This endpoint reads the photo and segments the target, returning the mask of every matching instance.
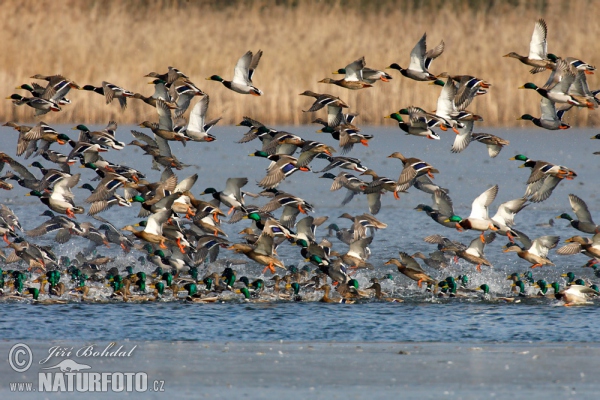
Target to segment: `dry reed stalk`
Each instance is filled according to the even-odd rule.
[[[382,124],[384,115],[409,105],[417,105],[429,110],[435,109],[440,88],[402,78],[396,70],[390,72],[394,78],[390,83],[377,82],[376,87],[355,92],[316,82],[364,54],[369,67],[383,68],[395,61],[406,67],[413,46],[426,30],[430,47],[444,39],[447,51],[432,64],[432,73],[471,74],[492,82],[490,93],[475,100],[470,109],[484,116],[486,126],[523,126],[515,119],[525,112],[539,116],[539,94],[516,89],[527,81],[542,85],[549,74],[529,75],[527,66],[501,56],[511,51],[526,55],[534,23],[540,17],[545,17],[549,28],[549,51],[559,55],[579,57],[591,64],[598,63],[600,26],[593,17],[600,14],[600,2],[525,1],[515,7],[507,3],[495,4],[486,9],[468,6],[479,3],[456,0],[450,2],[430,1],[420,8],[399,6],[416,2],[390,1],[371,6],[358,0],[342,4],[337,1],[277,5],[272,2],[237,2],[238,6],[220,7],[218,2],[189,3],[177,1],[131,2],[103,1],[68,1],[52,2],[44,0],[31,3],[4,1],[1,6],[5,19],[0,36],[3,47],[0,57],[0,83],[6,98],[16,85],[28,82],[31,75],[60,73],[80,83],[99,85],[103,79],[149,96],[153,88],[143,76],[150,71],[164,72],[169,65],[179,68],[211,96],[210,118],[223,115],[225,124],[238,123],[245,114],[270,124],[292,125],[309,123],[315,116],[302,113],[310,104],[310,100],[297,94],[307,89],[339,95],[360,115],[359,124]],[[146,119],[156,119],[155,111],[139,101],[130,100],[128,109],[122,113],[117,104],[105,105],[103,97],[90,92],[72,91],[69,95],[73,104],[42,118],[49,123],[106,123],[110,118],[122,123],[137,123]],[[230,80],[236,60],[246,51],[260,49],[265,52],[253,82],[266,93],[260,98],[233,93],[217,83],[203,80],[216,73]],[[15,107],[7,100],[0,104],[0,115],[3,120],[32,121],[34,112],[28,107]],[[585,109],[569,112],[567,119],[574,127],[598,123],[598,114]],[[595,74],[588,77],[592,90],[600,86]]]

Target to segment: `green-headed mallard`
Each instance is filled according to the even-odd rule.
[[[362,71],[365,65],[364,57],[361,57],[345,67],[345,75],[343,79],[335,80],[328,78],[322,79],[319,83],[333,84],[342,87],[352,90],[356,90],[371,87],[373,86],[369,83],[365,82],[363,79]]]
[[[254,72],[262,56],[263,53],[260,49],[255,55],[250,51],[246,52],[238,61],[235,67],[232,81],[225,80],[217,75],[213,75],[205,79],[220,82],[229,89],[238,93],[245,94],[250,94],[256,96],[260,96],[264,93],[253,85],[252,80]]]
[[[569,200],[571,207],[577,218],[577,220],[573,219],[568,213],[564,213],[556,217],[558,219],[567,219],[572,227],[584,233],[593,234],[599,233],[600,229],[594,222],[587,205],[584,200],[573,194],[569,194]]]
[[[485,191],[473,201],[471,213],[468,218],[464,219],[458,216],[452,216],[446,221],[451,221],[456,223],[456,227],[459,231],[471,229],[481,231],[480,237],[482,242],[486,242],[483,233],[488,230],[497,230],[492,221],[488,215],[488,210],[489,206],[494,200],[498,192],[498,185],[495,185]]]
[[[426,33],[425,33],[412,50],[410,54],[410,63],[407,69],[403,68],[396,63],[391,64],[388,68],[395,69],[399,71],[404,76],[411,79],[419,81],[427,81],[434,80],[437,78],[427,70],[429,68],[432,61],[443,53],[445,45],[442,40],[439,45],[427,51],[426,44]]]
[[[565,130],[570,128],[570,126],[562,121],[562,118],[567,109],[556,110],[555,103],[547,98],[543,97],[540,104],[541,112],[540,118],[536,118],[528,114],[524,114],[517,120],[529,120],[535,125],[542,128],[550,130]]]

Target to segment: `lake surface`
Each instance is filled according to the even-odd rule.
[[[48,306],[17,303],[1,303],[0,335],[6,339],[148,340],[249,341],[291,340],[296,341],[359,341],[560,342],[567,341],[598,342],[600,335],[593,322],[598,303],[584,307],[558,307],[554,300],[525,299],[520,304],[496,304],[474,299],[436,299],[416,288],[416,284],[383,263],[401,251],[429,253],[436,247],[423,242],[422,237],[436,233],[467,243],[478,235],[474,231],[460,232],[445,228],[413,209],[419,203],[431,204],[431,196],[412,188],[397,201],[389,193],[383,197],[383,207],[377,217],[389,227],[377,232],[371,246],[374,271],[362,271],[355,275],[363,289],[371,277],[391,272],[395,280],[383,283],[384,289],[407,299],[403,304],[368,303],[351,305],[307,303],[246,304],[236,300],[211,305],[170,303],[148,304],[96,304],[76,303]],[[596,130],[572,128],[566,131],[479,129],[508,139],[510,143],[497,158],[490,159],[484,145],[474,142],[461,154],[451,154],[450,149],[455,134],[442,132],[442,141],[435,141],[406,136],[396,128],[364,127],[363,132],[375,135],[368,147],[356,146],[350,155],[358,158],[381,175],[396,179],[401,171],[400,160],[385,158],[394,151],[421,158],[439,169],[434,182],[449,189],[457,215],[467,216],[473,199],[493,184],[499,184],[499,193],[491,208],[492,215],[500,203],[523,196],[530,169],[517,168],[522,163],[507,160],[518,153],[566,166],[578,172],[574,181],[562,181],[547,201],[527,206],[516,218],[516,227],[533,238],[556,233],[562,240],[579,233],[561,219],[551,228],[536,226],[564,212],[572,213],[567,195],[572,192],[586,201],[593,215],[598,215],[600,208],[597,186],[600,167],[594,151],[600,150],[600,142],[590,140]],[[192,192],[197,195],[207,187],[222,189],[228,177],[247,176],[251,181],[244,189],[254,193],[261,190],[254,184],[264,176],[267,160],[246,156],[259,148],[259,141],[237,144],[246,127],[216,127],[213,131],[218,141],[211,143],[173,144],[172,149],[182,161],[193,166],[176,172],[181,179],[197,172],[201,176]],[[329,216],[329,222],[346,228],[350,221],[336,218],[345,211],[354,214],[367,212],[366,200],[359,195],[343,209],[339,205],[346,191],[329,192],[331,181],[317,178],[320,174],[297,172],[282,183],[279,188],[303,198],[315,206],[314,216]],[[507,238],[500,237],[486,248],[486,256],[495,266],[478,273],[472,265],[462,262],[443,271],[427,270],[436,280],[468,272],[472,288],[488,282],[494,293],[509,295],[511,290],[507,274],[527,271],[529,265],[512,253],[501,253]],[[579,277],[598,282],[591,269],[581,267],[588,259],[582,255],[562,257],[551,252],[549,256],[557,266],[533,270],[535,279],[565,283],[562,273],[573,271]],[[16,211],[25,229],[32,229],[40,223],[39,215],[45,209],[36,198],[25,197],[25,188],[0,192],[0,200]],[[159,178],[159,172],[150,170],[150,159],[128,146],[125,150],[106,153],[106,159],[148,171],[150,181]],[[100,215],[120,226],[137,222],[138,205],[130,208],[113,208]],[[98,248],[99,253],[118,255],[117,266],[135,265],[136,270],[152,271],[151,265],[140,266],[137,261],[140,253],[125,255],[114,247],[110,249]],[[304,265],[298,248],[283,244],[277,252],[286,264]],[[314,134],[315,126],[286,128],[306,138],[334,144],[329,134]],[[15,155],[16,133],[3,127],[0,131],[0,145],[3,151]],[[57,253],[72,256],[88,243],[77,237],[65,245],[54,245]],[[251,262],[237,267],[238,275],[259,276],[262,269]],[[245,221],[234,225],[222,224],[231,241],[236,241],[238,232],[249,224]],[[117,139],[130,142],[129,127],[118,127]],[[310,164],[314,170],[321,170],[327,163],[319,158]],[[75,188],[76,201],[82,204],[87,191]],[[333,237],[334,248],[344,253],[348,247]],[[93,171],[82,169],[82,184],[93,177]],[[53,245],[51,234],[34,242]],[[57,130],[73,135],[68,126],[57,126]],[[326,236],[326,229],[318,229],[317,238]],[[222,250],[220,257],[232,257],[229,252]],[[26,165],[34,160],[16,159]],[[78,221],[92,220],[84,215]]]

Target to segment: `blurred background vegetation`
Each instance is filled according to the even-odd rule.
[[[574,56],[595,66],[600,53],[598,16],[600,5],[599,1],[533,0],[480,1],[476,0],[333,0],[311,1],[289,0],[210,0],[46,1],[27,2],[7,0],[1,2],[4,19],[0,33],[3,50],[0,54],[0,82],[5,98],[15,91],[14,86],[30,82],[33,74],[62,74],[80,84],[99,85],[105,80],[145,95],[152,94],[153,88],[143,76],[152,71],[163,73],[169,65],[180,69],[211,97],[209,118],[223,115],[225,124],[235,124],[246,114],[269,124],[290,125],[309,123],[315,116],[302,113],[311,103],[310,99],[297,95],[305,90],[338,95],[349,104],[352,112],[360,113],[359,124],[383,124],[383,116],[411,104],[433,111],[441,88],[401,77],[397,71],[388,71],[394,78],[390,83],[378,82],[373,88],[353,91],[317,82],[363,55],[370,68],[382,69],[394,62],[407,66],[411,49],[426,31],[430,48],[445,40],[445,53],[433,62],[430,72],[474,75],[493,83],[488,95],[477,98],[469,108],[483,116],[487,126],[525,126],[524,122],[515,120],[525,112],[539,117],[539,94],[517,88],[529,81],[543,86],[550,72],[530,76],[528,66],[501,56],[512,51],[527,56],[535,20],[542,17],[548,22],[548,51],[561,56]],[[106,123],[111,118],[120,123],[138,123],[146,119],[156,119],[155,110],[139,101],[130,100],[128,109],[122,113],[116,102],[106,106],[104,98],[91,92],[73,91],[67,96],[74,102],[61,112],[44,115],[43,120],[49,123]],[[236,60],[248,50],[263,49],[264,55],[254,77],[254,84],[266,93],[262,97],[242,96],[204,78],[216,73],[230,80]],[[32,108],[14,106],[6,99],[0,106],[2,120],[34,121]],[[566,120],[574,126],[589,126],[599,123],[598,111],[570,110]],[[591,89],[600,88],[596,74],[587,76]]]

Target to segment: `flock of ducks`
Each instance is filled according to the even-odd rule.
[[[11,94],[14,105],[33,107],[36,116],[59,111],[72,102],[66,97],[73,88],[103,95],[108,105],[116,98],[124,111],[128,101],[140,100],[157,110],[158,120],[141,122],[130,143],[117,140],[117,123],[111,120],[104,130],[94,131],[81,124],[72,129],[79,132],[77,140],[41,121],[34,126],[4,123],[18,132],[16,157],[40,157],[27,168],[9,154],[0,152],[0,169],[8,168],[0,180],[0,188],[10,190],[19,185],[41,201],[45,221],[33,229],[24,230],[15,214],[4,204],[0,210],[0,234],[13,252],[1,255],[5,268],[0,275],[1,299],[42,303],[77,301],[145,301],[182,300],[201,303],[242,299],[255,302],[279,300],[337,302],[404,301],[391,274],[371,279],[370,286],[360,289],[355,274],[378,267],[369,262],[371,244],[387,224],[377,219],[382,196],[389,192],[397,199],[412,187],[432,195],[432,204],[420,204],[415,207],[445,228],[478,232],[467,246],[438,234],[424,238],[438,249],[429,254],[400,252],[384,264],[395,266],[402,276],[416,282],[415,290],[430,296],[483,298],[488,301],[518,302],[522,297],[558,298],[566,305],[588,304],[598,293],[598,286],[568,274],[568,285],[561,290],[560,283],[533,279],[532,273],[510,275],[515,293],[493,293],[487,283],[471,288],[468,273],[437,281],[417,260],[438,273],[460,259],[480,270],[494,265],[485,257],[484,248],[501,235],[508,239],[503,251],[514,252],[532,268],[554,265],[547,254],[559,245],[559,236],[548,235],[532,239],[514,227],[514,217],[529,204],[546,200],[561,180],[572,180],[578,175],[570,168],[518,154],[512,158],[531,170],[523,196],[499,205],[495,216],[489,217],[489,209],[499,191],[495,184],[473,200],[470,216],[463,218],[455,214],[449,192],[432,181],[438,169],[422,159],[393,152],[387,157],[401,161],[399,179],[385,178],[349,154],[357,144],[367,146],[374,136],[362,132],[349,105],[337,96],[307,90],[300,94],[310,98],[306,113],[328,112],[326,117],[314,120],[332,137],[330,144],[306,139],[289,132],[277,130],[246,116],[239,125],[249,128],[238,143],[262,141],[262,149],[249,155],[269,160],[265,174],[256,182],[262,191],[256,194],[243,190],[250,180],[246,177],[231,177],[219,188],[206,188],[200,193],[192,190],[200,177],[196,173],[181,180],[173,171],[186,168],[171,149],[173,142],[192,147],[218,139],[209,132],[221,119],[207,120],[209,96],[180,71],[170,66],[166,73],[148,73],[155,90],[151,96],[134,93],[112,83],[81,86],[61,75],[31,77],[46,82],[19,85],[28,95]],[[433,61],[444,53],[444,41],[428,51],[425,33],[411,52],[408,67],[391,64],[403,77],[442,87],[434,113],[413,104],[388,115],[410,137],[440,140],[440,135],[433,128],[456,133],[451,152],[460,153],[473,141],[485,143],[490,157],[496,157],[509,142],[497,136],[473,132],[475,123],[484,119],[467,108],[477,96],[486,95],[492,83],[470,75],[433,74],[429,70]],[[528,57],[512,53],[506,55],[532,67],[531,74],[552,70],[547,83],[541,88],[529,82],[522,87],[541,94],[541,118],[526,114],[520,117],[548,130],[570,128],[561,118],[572,107],[596,108],[600,102],[585,81],[595,68],[579,59],[558,57],[547,52],[547,25],[541,18],[535,25]],[[276,188],[297,172],[319,172],[323,179],[332,180],[331,191],[347,189],[342,207],[361,194],[368,199],[368,212],[358,215],[342,214],[339,218],[349,220],[349,228],[329,223],[327,236],[318,242],[315,229],[327,222],[328,216],[312,217],[314,207],[306,200]],[[568,195],[576,220],[566,213],[558,216],[583,233],[572,237],[555,252],[560,255],[584,254],[592,259],[585,265],[600,273],[600,227],[594,223],[585,201],[574,195]],[[351,90],[361,90],[394,79],[388,72],[367,68],[363,57],[333,72],[344,77],[319,81]],[[252,82],[263,53],[247,51],[237,62],[231,82],[215,74],[207,78],[239,94],[264,95]],[[135,145],[151,158],[152,169],[162,171],[159,182],[150,182],[139,168],[112,163],[102,153],[122,150]],[[53,234],[56,243],[65,243],[76,236],[87,239],[89,246],[72,260],[34,242],[34,238]],[[139,202],[138,224],[122,227],[99,215],[112,207],[130,207]],[[96,247],[116,245],[124,252],[141,252],[139,270],[98,254]],[[265,267],[258,277],[239,276],[234,266],[247,261],[224,258],[219,249],[230,251]],[[277,246],[295,245],[307,264],[301,268],[286,264],[277,255]],[[76,162],[94,178],[78,187],[89,190],[87,199],[75,199],[72,189],[81,183],[82,174],[71,171]],[[227,237],[220,224],[229,215],[228,224],[249,220],[236,242]],[[79,222],[75,216],[82,213],[87,212],[96,222]],[[314,159],[325,160],[328,164],[319,171],[314,171]],[[183,117],[197,96],[188,118]]]

